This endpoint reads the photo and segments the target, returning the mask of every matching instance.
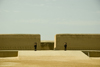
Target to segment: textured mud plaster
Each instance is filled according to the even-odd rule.
[[[44,50],[53,50],[54,48],[54,41],[42,41],[41,44],[41,48],[39,49]]]
[[[37,49],[41,48],[40,47],[40,35],[38,34],[0,34],[0,50],[33,50],[34,48],[34,43],[37,42]]]
[[[67,42],[67,49],[70,50],[100,50],[100,34],[58,34],[55,36],[55,40],[54,44],[56,45],[56,49],[59,50],[63,50],[64,48],[64,42]]]

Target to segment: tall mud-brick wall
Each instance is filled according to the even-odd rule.
[[[54,44],[56,45],[56,49],[59,50],[64,50],[64,42],[67,42],[67,49],[70,50],[100,50],[100,34],[58,34],[55,36],[55,40]]]
[[[0,50],[34,50],[34,44],[36,41],[37,45],[37,49],[41,48],[40,47],[40,35],[38,34],[0,34]]]

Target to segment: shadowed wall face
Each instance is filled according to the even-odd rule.
[[[41,42],[41,48],[39,49],[44,50],[53,50],[54,48],[54,42]]]
[[[58,49],[64,49],[64,42],[67,42],[67,49],[78,50],[100,50],[100,35],[98,34],[57,34],[55,37],[55,42],[54,42],[56,46],[56,49],[60,50]]]
[[[0,51],[0,57],[17,57],[18,55],[18,51]]]
[[[100,57],[100,51],[82,51],[83,53],[90,57]]]
[[[11,34],[7,35],[6,34],[4,35],[0,35],[0,50],[29,50],[34,49],[34,43],[37,42],[37,47],[39,50],[40,42],[40,35],[38,34],[15,34],[9,35]]]

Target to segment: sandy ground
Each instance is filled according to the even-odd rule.
[[[59,50],[53,51],[47,50],[49,51],[19,51],[19,56],[17,57],[0,57],[0,67],[100,67],[100,57],[89,57],[82,52],[80,51],[67,51]]]

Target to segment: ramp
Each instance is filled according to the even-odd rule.
[[[48,57],[55,57],[55,58],[59,57],[63,59],[63,61],[65,57],[67,60],[75,59],[74,60],[78,59],[85,60],[83,59],[88,59],[89,57],[82,52],[80,51],[66,51],[60,50],[54,51],[50,50],[42,51],[44,50],[40,51],[19,51],[19,58],[22,59],[26,59],[24,58],[30,59],[31,56],[31,59],[35,57],[45,57],[43,58]],[[48,60],[49,60],[49,59],[48,58]]]

